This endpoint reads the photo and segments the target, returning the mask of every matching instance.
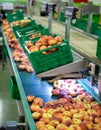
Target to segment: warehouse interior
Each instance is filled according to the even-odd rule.
[[[32,91],[30,85],[35,84],[38,87],[41,86],[41,82],[42,82],[42,87],[45,84],[51,90],[50,83],[47,85],[47,81],[50,81],[46,79],[50,79],[51,81],[52,79],[50,79],[51,76],[62,79],[58,77],[59,76],[61,77],[61,74],[63,79],[65,78],[66,79],[67,78],[68,80],[69,74],[70,74],[70,79],[72,77],[70,73],[73,73],[73,76],[76,77],[75,79],[79,77],[79,79],[82,79],[83,78],[83,76],[86,77],[86,74],[84,74],[89,72],[85,72],[86,68],[89,69],[89,67],[94,67],[94,74],[92,74],[93,73],[92,70],[89,70],[91,79],[91,85],[93,86],[93,91],[90,88],[88,88],[86,90],[91,91],[91,93],[93,96],[100,103],[101,102],[101,98],[99,98],[100,95],[101,93],[100,92],[101,90],[98,88],[94,87],[93,85],[96,85],[92,83],[97,83],[97,87],[101,86],[101,83],[100,80],[97,79],[101,76],[98,77],[101,74],[101,55],[97,55],[97,47],[98,47],[98,43],[100,43],[100,37],[101,37],[101,1],[99,0],[96,1],[96,5],[94,0],[90,0],[82,2],[79,0],[74,0],[75,2],[72,1],[72,0],[69,1],[65,1],[65,0],[55,0],[56,1],[46,0],[46,1],[42,1],[42,0],[38,1],[28,1],[26,0],[26,2],[24,1],[26,4],[23,5],[23,3],[18,7],[19,10],[21,6],[21,10],[23,10],[24,14],[25,17],[29,17],[30,16],[31,18],[34,19],[37,24],[40,24],[50,29],[50,31],[52,34],[57,34],[62,37],[63,39],[67,39],[69,42],[73,54],[74,64],[71,63],[70,66],[67,63],[66,68],[67,68],[67,75],[65,74],[65,67],[64,68],[61,68],[61,65],[60,68],[58,69],[58,67],[54,69],[45,72],[37,74],[37,76],[32,73],[32,75],[28,73],[27,76],[30,76],[32,78],[33,81],[30,81],[30,84],[29,81],[28,82],[29,84],[27,84],[27,80],[31,80],[27,77],[28,78],[25,83],[23,83],[25,86],[24,90],[20,89],[21,86],[22,84],[19,79],[19,75],[20,75],[21,80],[23,82],[24,78],[26,76],[26,73],[22,71],[18,71],[15,66],[13,66],[12,58],[7,45],[7,43],[5,44],[6,41],[5,39],[7,38],[4,35],[1,35],[0,39],[0,47],[1,47],[1,50],[0,50],[0,126],[2,130],[5,127],[5,130],[17,130],[18,128],[16,128],[16,122],[18,123],[25,123],[25,124],[20,124],[25,127],[19,127],[19,129],[25,129],[25,130],[38,130],[36,129],[35,124],[31,116],[32,116],[30,110],[29,110],[28,102],[26,103],[25,96],[27,96],[30,93],[30,94],[33,94],[33,90]],[[85,8],[88,9],[88,8],[93,6],[93,11],[95,11],[93,17],[92,17],[92,12],[91,13],[89,13],[89,16],[87,17],[86,21],[88,21],[88,24],[85,22],[85,19],[84,20],[83,23],[80,21],[81,22],[80,25],[82,25],[81,28],[80,27],[76,27],[76,23],[79,23],[79,20],[81,19],[81,15],[80,15],[80,18],[77,18],[75,23],[75,19],[73,19],[74,20],[72,23],[70,23],[68,21],[71,20],[71,16],[69,16],[69,19],[68,16],[63,16],[63,14],[65,10],[62,9],[64,8],[64,4],[66,6],[67,4],[69,5],[67,7],[71,7],[72,3],[76,3],[76,6],[77,4],[85,4],[85,6],[87,5],[88,7],[82,7],[84,10]],[[18,76],[18,81],[17,81],[20,94],[21,98],[20,100],[18,99],[14,99],[11,97],[9,85],[10,86],[10,78],[13,75],[11,73],[16,77],[16,81]],[[61,2],[63,4],[61,8],[59,7],[60,8],[59,13],[61,14],[58,14],[55,12],[55,14],[51,14],[51,11],[49,11],[47,16],[47,12],[43,12],[43,10],[40,9],[43,9],[45,5],[48,4],[51,5],[51,3],[55,3]],[[95,14],[97,14],[97,16],[99,16],[99,18],[97,18],[96,28],[96,30],[93,30],[92,32],[89,32],[91,28],[91,22],[92,22],[91,18],[93,18]],[[2,48],[3,44],[7,47],[8,53],[6,58],[6,54],[4,56],[3,53],[4,53],[3,47]],[[12,127],[7,124],[7,121],[10,121],[11,125],[13,124],[13,121],[16,121],[15,124]],[[76,77],[75,71],[77,71],[80,70],[79,75],[80,75],[80,77],[77,75],[77,77]],[[11,60],[9,65],[9,62],[8,62],[8,57],[10,57]],[[100,130],[100,124],[99,127],[93,130]],[[41,95],[35,90],[35,93],[37,96],[38,94]],[[58,130],[57,128],[53,129],[51,128],[51,130]],[[26,85],[29,85],[29,91],[28,88],[26,87]],[[75,59],[75,57],[77,53],[77,59]],[[80,61],[79,60],[77,60],[79,56],[80,57]],[[8,125],[8,129],[6,127],[5,125]],[[2,5],[2,2],[0,2],[0,5]],[[30,4],[30,2],[33,2],[33,4]],[[60,16],[60,19],[56,18]],[[33,80],[33,74],[35,79]],[[82,80],[80,80],[80,84],[82,82]],[[89,87],[89,85],[83,85]],[[91,2],[90,5],[87,3]],[[45,81],[40,78],[42,77]],[[13,67],[13,72],[11,72]],[[63,130],[68,130],[68,129],[63,129]],[[48,127],[47,130],[50,130]],[[4,13],[8,13],[8,9],[7,12]],[[13,11],[9,13],[13,13]],[[45,98],[45,100],[47,101],[45,97],[43,99]],[[94,6],[92,5],[93,2]],[[76,61],[79,63],[77,64]],[[59,6],[60,6],[60,3],[59,3]],[[80,8],[80,11],[81,11],[81,8]],[[2,25],[1,25],[1,28],[2,28]],[[14,62],[14,65],[16,62]],[[94,78],[94,81],[93,81],[93,78]],[[21,94],[21,91],[22,91],[22,94]],[[21,101],[21,104],[19,102]],[[19,103],[21,106],[19,106]],[[23,111],[26,113],[23,113]],[[90,11],[88,10],[88,12]],[[82,14],[82,12],[80,12]],[[96,11],[97,13],[95,13]],[[99,53],[101,53],[100,51]],[[19,64],[17,63],[17,65]],[[90,69],[92,69],[92,68],[90,68]],[[98,81],[96,82],[96,80]],[[23,93],[25,91],[25,93]],[[40,97],[42,97],[42,95]],[[90,129],[88,128],[88,130]],[[41,130],[40,128],[39,130]],[[77,128],[76,130],[78,130]],[[96,34],[95,34],[96,31]],[[54,78],[53,78],[54,81]],[[43,91],[42,91],[43,94]],[[50,92],[49,92],[50,95]],[[49,100],[50,100],[50,97]],[[31,120],[30,117],[31,117]],[[94,126],[93,126],[94,129]],[[78,7],[79,8],[79,6]],[[95,25],[95,23],[94,24]],[[98,26],[98,28],[97,27]],[[61,72],[62,71],[62,73]]]

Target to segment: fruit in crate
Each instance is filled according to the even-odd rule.
[[[33,38],[37,38],[35,37],[41,36],[41,33],[37,33],[35,34],[31,34],[30,36],[31,40]]]
[[[33,52],[45,49],[46,48],[48,48],[57,44],[63,43],[62,42],[62,38],[59,36],[51,36],[43,35],[45,36],[41,36],[39,40],[34,44],[36,45],[34,45],[29,48],[27,44],[26,45],[30,52]],[[49,50],[44,52],[47,52],[45,53],[43,54],[48,54],[57,50],[57,48],[52,48]]]
[[[30,47],[29,50],[31,52],[35,52],[39,51],[39,47],[38,46],[34,46],[34,45]]]
[[[21,26],[25,25],[27,25],[25,24],[31,21],[30,19],[24,19],[22,20],[15,21],[11,23],[12,26],[23,25]]]
[[[31,41],[28,41],[26,44],[26,46],[28,49],[34,45],[35,44]]]

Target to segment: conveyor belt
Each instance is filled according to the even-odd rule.
[[[85,35],[79,31],[77,31],[73,29],[71,29],[70,32],[70,43],[71,47],[73,47],[76,51],[81,53],[82,55],[83,53],[83,56],[87,57],[95,61],[100,64],[101,64],[101,61],[99,60],[98,59],[96,56],[97,40],[86,35]],[[52,33],[60,34],[64,39],[65,36],[65,25],[54,20],[53,19],[52,28]],[[43,25],[48,26],[48,18],[46,17],[37,16],[33,16],[33,17],[37,22],[42,24]]]

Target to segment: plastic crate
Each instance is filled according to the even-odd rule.
[[[11,76],[10,79],[10,94],[13,99],[15,99],[20,100],[20,96],[18,88],[15,77],[13,76]]]
[[[43,35],[50,35],[49,29],[48,28],[44,28],[46,29],[42,29],[41,31],[39,30],[31,33],[31,34],[25,35],[30,39],[34,39],[34,37],[31,38],[31,35],[37,34],[40,33],[40,35],[35,37],[35,39]]]
[[[32,26],[28,28],[21,30],[16,31],[17,35],[18,38],[25,35],[28,35],[36,33],[45,29],[45,27],[40,24],[39,24],[35,26]]]
[[[50,47],[36,52],[31,52],[33,53],[29,52],[29,51],[25,45],[25,47],[28,57],[36,73],[37,74],[53,69],[58,67],[69,63],[73,61],[73,57],[71,51],[68,41],[64,40],[63,43],[55,45]],[[57,50],[49,54],[44,55],[43,52],[45,51],[47,51],[54,48],[57,48]]]
[[[94,22],[92,24],[91,30],[91,34],[101,37],[101,24],[98,24]]]
[[[14,32],[16,36],[17,37],[18,37],[17,32],[19,30],[25,30],[25,29],[33,27],[37,25],[35,21],[36,20],[31,19],[31,21],[27,23],[23,24],[23,27],[22,25],[12,26]]]
[[[101,60],[101,37],[99,37],[98,40],[97,44],[96,55],[98,58],[99,59]]]
[[[14,13],[7,13],[5,14],[8,21],[10,23],[15,21],[24,19],[24,15],[22,11],[20,10],[21,11],[17,11]]]

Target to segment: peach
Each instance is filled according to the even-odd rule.
[[[41,45],[43,46],[40,46],[39,50],[42,50],[47,48],[47,46],[45,45]]]
[[[45,127],[45,122],[43,121],[40,121],[36,122],[36,128],[39,129],[43,127]]]
[[[54,39],[50,39],[48,42],[49,45],[56,45],[57,43],[58,42]]]
[[[31,95],[29,95],[25,98],[27,98],[28,102],[32,102],[35,98],[35,96]]]
[[[38,105],[40,107],[44,106],[43,105],[43,99],[38,97],[34,99],[33,104]]]
[[[49,124],[46,125],[47,130],[56,130],[54,126]]]
[[[44,118],[52,118],[52,115],[49,113],[43,113],[42,116]]]
[[[51,119],[43,117],[39,119],[41,120],[39,121],[42,121],[46,123],[44,124],[49,124],[50,120]]]
[[[56,130],[68,130],[68,126],[67,126],[64,124],[58,124],[56,128]]]
[[[41,113],[37,112],[33,112],[32,115],[33,119],[35,120],[39,120],[41,117],[42,116]]]
[[[77,118],[73,118],[73,124],[78,125],[82,122],[82,120]]]
[[[85,123],[83,122],[82,122],[78,125],[80,126],[82,130],[88,130],[88,129]]]
[[[54,89],[51,91],[52,95],[59,95],[60,94],[60,90],[58,89]]]
[[[63,111],[63,116],[72,117],[72,113],[69,111]]]
[[[39,109],[41,108],[37,105],[32,104],[30,107],[31,111],[34,112],[38,110]]]
[[[30,52],[34,52],[39,51],[39,47],[35,46],[33,46],[29,48]]]

